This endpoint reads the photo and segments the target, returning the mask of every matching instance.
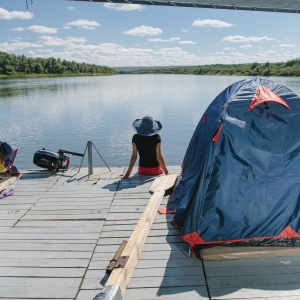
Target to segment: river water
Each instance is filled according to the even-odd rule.
[[[131,139],[134,132],[131,124],[137,118],[141,118],[146,115],[150,115],[155,119],[161,121],[163,128],[160,133],[162,138],[162,151],[167,165],[180,165],[194,130],[206,108],[215,97],[225,88],[234,82],[244,79],[246,77],[228,76],[159,75],[118,75],[103,77],[66,77],[44,78],[9,79],[0,80],[1,128],[0,141],[8,143],[19,148],[15,164],[20,170],[36,168],[33,162],[33,155],[38,149],[45,148],[56,152],[60,149],[82,153],[86,150],[87,141],[92,141],[95,147],[93,151],[93,165],[102,167],[106,164],[111,167],[127,166],[131,153]],[[270,79],[284,84],[300,96],[300,78],[275,77]],[[81,162],[81,157],[71,155],[71,166],[78,167],[82,161],[83,166],[87,166],[87,155]],[[101,158],[95,149],[101,154]]]

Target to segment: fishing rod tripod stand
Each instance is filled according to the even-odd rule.
[[[86,152],[88,153],[88,176],[92,175],[93,173],[92,153],[92,148],[94,148],[106,166],[109,170],[111,173],[111,170],[103,158],[100,153],[95,146],[91,141],[88,141],[84,152],[82,156],[82,160],[79,167],[79,171],[78,172],[80,171],[82,165]]]

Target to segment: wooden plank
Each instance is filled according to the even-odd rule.
[[[126,237],[131,234],[132,231],[133,230],[124,228],[124,230],[118,230],[117,228],[110,230],[103,230],[101,236],[102,237]],[[173,235],[177,237],[179,236],[177,228],[172,230],[152,230],[149,234],[148,236],[151,237],[161,237],[165,238],[166,236],[171,237],[169,236]]]
[[[55,215],[53,214],[60,215],[65,215],[69,214],[76,215],[85,215],[83,214],[91,215],[89,214],[96,215],[94,214],[100,215],[107,214],[109,209],[108,208],[104,209],[72,209],[72,207],[68,208],[70,209],[62,210],[30,210],[28,213],[28,215],[37,215],[41,216],[46,215]]]
[[[300,291],[297,287],[298,286],[290,285],[281,286],[283,285],[275,286],[274,284],[272,287],[266,286],[261,285],[256,288],[251,287],[247,287],[235,288],[234,287],[210,288],[210,292],[212,299],[229,300],[233,300],[247,299],[251,300],[255,299],[278,300],[282,299],[284,300],[295,299],[299,299]]]
[[[0,257],[3,258],[8,258],[8,259],[12,258],[17,259],[15,258],[41,259],[39,258],[51,259],[56,258],[60,259],[79,258],[77,259],[85,258],[90,259],[92,254],[92,252],[66,251],[23,251],[23,249],[18,250],[20,251],[6,251],[0,250]]]
[[[300,247],[284,247],[280,246],[258,247],[226,247],[218,246],[207,249],[202,249],[200,252],[202,259],[207,260],[217,260],[228,259],[255,258],[263,257],[286,256],[300,256]]]
[[[62,240],[64,239],[58,240],[60,239],[48,239],[50,240],[44,239],[43,240],[37,239],[25,239],[13,240],[9,239],[7,240],[3,240],[0,242],[7,243],[16,243],[14,242],[22,243],[22,242],[26,244],[26,243],[39,244],[43,243],[44,244],[95,244],[95,240],[88,240],[72,239]]]
[[[0,218],[0,226],[5,227],[3,226],[8,227],[13,227],[17,222],[17,220],[9,220],[5,219],[7,220],[1,220]]]
[[[81,289],[86,290],[99,290],[99,292],[103,289],[104,285],[105,284],[101,284],[101,280],[98,279],[100,278],[85,278],[82,284]]]
[[[109,260],[98,260],[96,261],[91,261],[88,268],[90,269],[88,270],[102,270],[104,274],[108,264]],[[110,256],[110,260],[112,258],[111,254]]]
[[[81,278],[84,276],[85,272],[85,268],[34,268],[26,267],[28,268],[18,267],[0,267],[0,277],[39,277],[39,278],[46,277],[46,278],[53,277],[58,277],[63,278],[61,277],[72,278],[74,277]],[[0,294],[0,298],[1,300],[1,296]],[[0,279],[1,282],[1,278]]]
[[[142,214],[141,212],[136,212],[138,213],[128,213],[124,214],[120,213],[109,213],[107,216],[106,220],[110,221],[121,220],[139,220]]]
[[[205,268],[227,268],[246,267],[250,266],[255,267],[261,267],[280,266],[287,263],[290,264],[300,266],[300,258],[299,256],[295,256],[291,257],[289,256],[273,257],[268,257],[256,258],[252,258],[233,260],[224,260],[218,261],[220,260],[212,261],[203,261]]]
[[[18,205],[14,204],[5,204],[0,202],[0,210],[6,211],[17,210],[29,210],[32,206],[32,204],[16,204]]]
[[[68,234],[62,233],[15,233],[12,231],[8,233],[0,233],[0,239],[3,240],[16,240],[21,239],[21,240],[25,239],[32,240],[54,240],[52,239],[59,240],[73,240],[75,239],[83,241],[86,240],[94,240],[95,244],[99,236],[99,234],[97,233],[66,233]]]
[[[163,272],[162,274],[158,274],[155,276],[146,276],[138,278],[136,277],[132,278],[128,286],[128,288],[152,288],[157,287],[155,288],[166,287],[182,287],[197,286],[201,286],[206,287],[206,284],[204,276],[189,276],[186,274],[183,276],[178,277],[174,275],[173,277],[167,276],[168,277],[163,276],[164,274]]]
[[[135,229],[127,243],[121,255],[122,256],[128,256],[128,261],[124,268],[114,269],[107,281],[106,285],[115,285],[119,286],[123,295],[124,295],[126,288],[127,287],[136,264],[139,256],[141,252],[147,236],[149,232],[159,206],[165,191],[164,189],[168,179],[168,175],[160,184],[155,191],[153,195],[150,199],[148,204]]]
[[[80,284],[81,280],[81,278],[26,278],[26,280],[23,279],[25,278],[17,277],[1,277],[0,287],[16,287],[14,286],[23,287],[42,287],[46,285],[49,287],[58,288],[64,288],[62,287],[69,288],[73,287],[75,288]]]
[[[94,297],[98,294],[99,294],[100,291],[98,290],[80,290],[76,298],[76,300],[90,300],[94,299]],[[132,298],[131,300],[133,300]]]
[[[21,216],[27,212],[29,210],[24,209],[20,209],[16,208],[14,209],[0,209],[0,217],[4,218],[7,215],[17,215]]]
[[[47,228],[51,227],[56,228],[56,227],[65,228],[69,227],[74,229],[77,230],[82,227],[100,227],[104,225],[104,221],[100,221],[88,220],[87,221],[81,220],[71,220],[63,221],[59,220],[55,221],[47,221],[43,220],[39,221],[21,220],[14,226],[17,227],[47,227]]]
[[[172,175],[168,175],[168,180],[165,186],[165,194],[167,194],[173,190],[177,177],[177,175],[175,174],[170,174]],[[157,178],[153,181],[153,182],[149,190],[150,193],[154,193],[157,188],[160,184],[164,177],[165,176],[161,176]]]
[[[245,268],[246,267],[238,267],[232,268],[231,267],[230,272],[228,268],[206,268],[206,273],[208,278],[219,277],[221,276],[226,277],[252,276],[256,276],[257,274],[266,275],[290,274],[293,274],[299,276],[300,271],[299,266],[300,265],[284,265],[280,266],[270,266],[266,267],[266,266],[262,267],[254,266],[256,267],[249,266]]]
[[[144,268],[142,269],[153,268],[176,268],[180,267],[184,268],[189,267],[198,266],[199,268],[202,267],[201,263],[202,262],[197,259],[189,259],[185,258],[181,259],[178,258],[178,259],[171,260],[173,259],[167,260],[164,259],[160,260],[147,260],[149,259],[143,260],[139,260],[138,268]]]
[[[54,214],[50,215],[39,215],[31,214],[27,214],[21,219],[24,220],[105,220],[107,216],[106,214],[78,214],[58,215]]]
[[[50,203],[38,203],[33,206],[31,210],[66,210],[70,209],[74,210],[75,209],[79,210],[83,209],[87,210],[88,209],[109,209],[111,205],[109,200],[105,203],[101,202],[86,202],[88,203],[80,202],[70,202]]]
[[[10,299],[14,298],[21,299],[45,299],[45,286],[41,285],[36,286],[26,286],[20,287],[19,285],[16,289],[16,286],[0,287],[0,299]],[[46,297],[52,299],[50,300],[57,299],[75,299],[77,291],[77,287],[66,287],[51,285],[47,284],[47,295]]]
[[[74,252],[79,251],[93,251],[94,247],[94,244],[90,243],[91,244],[79,243],[33,243],[29,241],[17,242],[14,241],[6,242],[1,241],[0,246],[0,250],[11,251],[21,250],[26,251],[70,251]]]
[[[165,251],[157,251],[153,250],[155,251],[146,251],[141,253],[140,260],[145,259],[152,260],[156,259],[155,260],[167,259],[165,260],[172,259],[185,259],[187,258],[186,253],[183,252],[179,250]]]
[[[65,234],[67,233],[71,234],[84,233],[98,233],[98,237],[99,236],[102,230],[101,224],[100,226],[95,226],[87,227],[89,226],[81,227],[78,226],[74,227],[63,227],[59,228],[55,227],[29,227],[31,228],[25,227],[20,227],[8,228],[11,232],[12,230],[14,234],[19,233],[28,233],[28,232],[32,233],[47,234],[51,233],[51,234],[55,233],[55,235],[58,231]],[[5,228],[7,227],[2,227]]]
[[[132,230],[128,230],[130,231],[116,231],[112,232],[110,231],[106,232],[102,232],[101,234],[101,238],[120,238],[127,239],[131,236],[132,232]]]
[[[191,266],[184,268],[180,267],[170,268],[162,268],[160,267],[156,268],[152,268],[146,269],[140,268],[139,269],[138,264],[132,276],[132,278],[134,278],[138,279],[144,277],[148,278],[157,276],[161,277],[163,275],[164,278],[169,277],[177,277],[181,278],[186,276],[187,277],[194,276],[197,278],[204,278],[203,269],[198,266]]]
[[[136,206],[129,206],[125,207],[119,206],[112,206],[110,210],[110,213],[114,214],[115,213],[121,213],[126,215],[128,213],[132,213],[132,212],[136,213],[140,213],[142,214],[146,206],[147,205],[138,205]]]
[[[158,288],[160,289],[154,288],[147,288],[146,293],[144,289],[134,289],[128,288],[124,296],[124,300],[152,300],[156,299],[171,300],[193,299],[204,300],[209,300],[206,288],[203,286],[194,285],[196,286],[184,287],[176,287]]]
[[[21,197],[12,195],[12,196],[7,197],[3,199],[1,199],[1,204],[15,205],[24,204],[35,204],[38,200],[39,202],[40,197],[35,197],[23,196]]]
[[[0,185],[0,191],[1,191],[11,186],[17,179],[17,177],[13,177],[6,179],[7,180],[1,182]]]
[[[8,259],[0,258],[0,265],[3,267],[40,267],[45,268],[50,267],[57,268],[61,267],[62,268],[86,268],[89,262],[89,259],[60,259],[56,258],[50,259],[37,259],[15,258],[17,259],[12,258]]]
[[[92,203],[84,205],[81,203],[77,204],[73,202],[74,203],[67,203],[61,202],[63,203],[48,203],[47,205],[43,204],[43,205],[36,204],[32,207],[31,211],[58,211],[56,210],[62,211],[67,210],[65,211],[74,210],[93,210],[108,209],[111,207],[110,203]]]
[[[128,224],[112,225],[104,225],[102,230],[103,234],[105,232],[124,231],[133,231],[136,225],[137,224],[131,223],[133,224]]]
[[[105,225],[123,225],[121,224],[127,225],[131,224],[135,225],[137,224],[136,220],[134,220],[127,218],[129,219],[123,220],[107,220],[105,221]]]

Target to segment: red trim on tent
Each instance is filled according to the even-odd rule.
[[[286,108],[290,108],[290,106],[280,97],[272,91],[269,89],[263,86],[258,86],[258,87],[254,96],[248,108],[248,111],[250,111],[257,106],[263,103],[268,102],[275,102],[280,104],[286,107]]]
[[[206,242],[199,236],[197,232],[190,233],[180,237],[187,242],[192,246],[196,244],[214,244],[233,243],[247,241],[252,241],[257,240],[268,239],[286,237],[284,238],[300,237],[300,234],[299,234],[293,230],[290,226],[288,226],[277,236],[268,236],[252,238],[237,239],[231,240],[210,241]]]
[[[214,143],[217,143],[223,126],[223,122],[219,127],[217,131],[213,137],[212,140]]]
[[[159,214],[173,214],[177,211],[174,209],[175,210],[170,210],[166,208],[168,207],[163,207],[163,208],[159,210]]]
[[[279,237],[287,237],[289,239],[293,237],[300,237],[300,235],[293,229],[289,226],[287,226],[279,235]]]
[[[194,233],[187,234],[183,236],[180,237],[187,242],[192,246],[194,246],[196,244],[203,244],[205,243],[202,239],[198,234],[197,232],[192,232]]]

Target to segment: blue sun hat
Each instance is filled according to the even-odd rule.
[[[162,128],[162,124],[158,121],[152,120],[154,119],[150,116],[146,116],[141,119],[137,119],[132,123],[133,127],[139,135],[146,136],[151,136],[157,134]]]

